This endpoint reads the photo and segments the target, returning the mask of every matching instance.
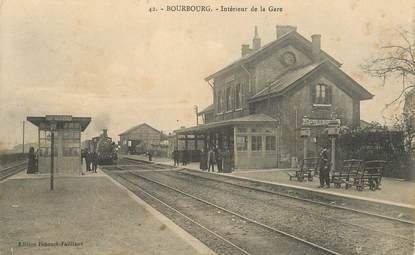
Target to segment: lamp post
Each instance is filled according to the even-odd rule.
[[[50,189],[53,190],[54,188],[54,146],[54,133],[56,129],[56,124],[55,122],[51,122],[50,124],[51,138],[51,167],[50,184]]]
[[[338,136],[339,132],[339,128],[340,124],[339,120],[338,120],[332,119],[334,120],[330,120],[328,124],[328,136],[330,137],[331,141],[331,167],[330,171],[332,172],[335,171],[336,166],[335,163],[335,147],[336,137]]]
[[[300,133],[300,137],[304,139],[304,154],[303,159],[305,159],[307,158],[308,150],[308,136],[309,138],[311,134],[311,130],[309,126],[309,120],[307,116],[304,116],[303,119],[302,123],[303,127],[301,129]]]

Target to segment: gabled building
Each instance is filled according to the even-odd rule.
[[[256,27],[252,45],[243,44],[241,48],[241,57],[237,60],[205,78],[212,88],[214,97],[212,104],[199,113],[204,118],[204,124],[191,128],[176,130],[180,140],[189,135],[195,136],[207,142],[205,147],[214,146],[224,149],[230,149],[234,155],[235,168],[289,167],[294,159],[301,159],[303,154],[303,143],[300,138],[300,131],[304,118],[312,128],[311,133],[309,151],[310,156],[315,155],[321,142],[319,138],[325,130],[329,120],[337,118],[343,126],[358,127],[360,122],[360,101],[370,99],[374,96],[348,75],[341,70],[341,63],[321,49],[321,35],[312,35],[309,41],[296,31],[296,27],[288,26],[276,26],[276,40],[263,46]]]
[[[119,133],[120,139],[121,153],[128,154],[126,153],[135,154],[141,154],[147,152],[152,149],[152,145],[159,145],[161,140],[163,136],[162,132],[154,128],[146,123],[142,123],[127,130],[120,134]]]

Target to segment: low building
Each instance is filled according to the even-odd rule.
[[[246,44],[241,45],[241,58],[205,78],[213,90],[213,103],[199,113],[204,120],[204,124],[175,131],[179,140],[186,141],[186,144],[198,144],[198,139],[205,142],[204,148],[215,147],[233,152],[234,168],[254,168],[289,167],[304,156],[303,142],[300,136],[301,126],[306,125],[311,128],[311,134],[308,140],[307,156],[316,156],[320,145],[327,142],[319,137],[325,132],[330,121],[334,119],[342,125],[352,128],[358,127],[360,123],[360,101],[370,99],[374,96],[340,69],[342,64],[321,49],[321,35],[312,35],[310,42],[296,31],[296,27],[288,26],[277,26],[276,40],[262,46],[256,27],[252,48]]]
[[[81,134],[87,127],[91,121],[91,117],[74,117],[70,115],[47,115],[44,117],[27,117],[27,120],[38,127],[38,138],[39,150],[38,167],[39,173],[50,173],[51,167],[52,139],[54,144],[54,171],[58,174],[78,175],[81,171]]]
[[[163,135],[162,132],[156,129],[145,123],[142,123],[127,130],[120,134],[119,133],[120,139],[121,153],[126,154],[141,154],[146,152],[152,149],[152,145],[159,145]]]

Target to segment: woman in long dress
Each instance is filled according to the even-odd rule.
[[[28,155],[28,163],[27,174],[34,174],[36,171],[36,158],[35,154],[34,149],[33,147],[30,147]]]

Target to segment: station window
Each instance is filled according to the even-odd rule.
[[[251,143],[251,147],[252,151],[261,151],[262,149],[262,136],[252,136],[251,139],[252,137]]]
[[[247,149],[248,141],[247,136],[237,136],[236,138],[237,150],[240,151],[246,151]]]
[[[330,105],[332,100],[331,89],[331,87],[325,84],[317,84],[315,87],[314,93],[313,97],[314,97],[313,103],[316,104]]]
[[[266,150],[269,151],[275,151],[276,149],[276,141],[275,136],[266,136]]]
[[[235,107],[236,109],[240,109],[241,107],[242,97],[241,88],[241,84],[237,84],[235,88]]]
[[[51,152],[50,147],[41,147],[39,150],[39,155],[42,157],[49,157],[51,156]],[[55,147],[54,156],[54,157],[58,157],[58,152],[57,147]]]
[[[64,147],[63,150],[63,156],[66,157],[75,157],[80,156],[80,148],[78,147]]]
[[[229,111],[233,109],[232,87],[230,86],[226,88],[226,110]]]

